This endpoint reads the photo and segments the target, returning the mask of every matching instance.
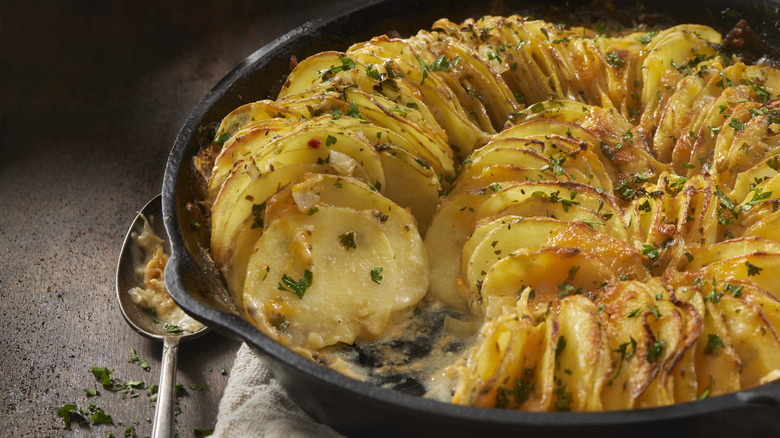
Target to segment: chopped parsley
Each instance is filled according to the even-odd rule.
[[[263,215],[266,208],[266,202],[259,204],[253,204],[252,209],[253,222],[251,227],[252,229],[259,228],[263,228],[264,224]]]
[[[664,346],[667,341],[659,339],[655,341],[653,345],[649,347],[646,357],[647,361],[651,363],[655,362],[661,357],[663,350]]]
[[[652,31],[634,39],[637,41],[641,43],[646,44],[650,42],[658,35],[658,31]]]
[[[642,254],[654,261],[657,260],[659,253],[659,249],[654,247],[654,246],[647,244],[643,244],[643,247]]]
[[[283,273],[282,280],[278,285],[278,290],[291,292],[301,299],[302,299],[306,291],[312,284],[313,278],[313,274],[310,270],[306,269],[303,276],[300,280],[296,281],[286,273]]]
[[[384,271],[382,267],[375,267],[377,268],[373,268],[370,272],[370,276],[372,281],[378,284],[381,284],[381,279],[382,281],[383,277],[380,272]]]
[[[708,334],[707,343],[704,352],[705,355],[711,355],[717,349],[721,348],[725,348],[725,345],[720,337],[716,334]]]
[[[622,68],[625,64],[625,60],[623,60],[615,51],[611,51],[606,54],[606,62],[613,67],[618,68]]]
[[[747,275],[750,276],[755,276],[760,275],[760,271],[764,270],[763,269],[750,263],[749,261],[745,261],[745,264],[747,268]]]
[[[339,240],[342,246],[346,249],[356,249],[357,247],[355,240],[355,231],[350,231],[347,233],[342,234],[339,236]]]

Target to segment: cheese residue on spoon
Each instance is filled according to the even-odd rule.
[[[204,328],[204,325],[189,316],[172,300],[165,287],[163,273],[169,257],[164,251],[163,240],[154,233],[146,217],[141,213],[144,224],[143,231],[139,234],[134,232],[132,237],[138,246],[143,250],[146,255],[144,262],[136,267],[136,273],[144,278],[143,287],[134,287],[128,291],[132,300],[142,308],[150,312],[155,319],[161,323],[168,332],[175,333],[183,331],[196,332]]]

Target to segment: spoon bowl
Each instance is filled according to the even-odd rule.
[[[161,197],[160,194],[148,202],[136,216],[127,233],[120,254],[116,271],[116,293],[120,309],[125,320],[131,328],[144,337],[163,342],[163,353],[157,403],[153,425],[152,438],[158,438],[174,436],[173,429],[174,395],[176,375],[176,363],[179,342],[194,339],[203,335],[209,330],[205,327],[197,332],[179,331],[173,332],[147,310],[134,302],[129,292],[133,287],[143,287],[143,269],[146,257],[145,251],[136,241],[135,237],[143,232],[145,216],[154,233],[163,239],[163,247],[166,254],[170,254],[170,245],[163,225]]]

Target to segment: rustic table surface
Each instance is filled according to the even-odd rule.
[[[116,304],[114,288],[115,268],[122,239],[136,212],[148,199],[159,193],[166,159],[180,126],[202,97],[232,68],[257,49],[307,20],[352,3],[356,0],[223,2],[198,0],[183,2],[70,0],[61,2],[5,0],[2,5],[2,32],[3,88],[0,94],[0,332],[0,426],[3,436],[122,436],[133,426],[137,437],[150,436],[153,406],[144,387],[158,382],[162,345],[139,336],[126,325]],[[180,437],[200,436],[194,429],[213,429],[217,410],[239,343],[213,333],[180,347],[178,380],[183,385],[176,424]],[[56,411],[69,403],[87,411],[92,404],[111,416],[114,424],[64,427]],[[116,384],[139,381],[144,383],[124,394],[104,389],[91,372],[92,367],[108,367]],[[140,362],[130,362],[133,348]],[[148,371],[139,363],[148,360]]]

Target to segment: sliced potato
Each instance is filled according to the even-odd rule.
[[[556,361],[555,402],[556,410],[589,411],[602,411],[601,391],[609,376],[612,368],[607,336],[599,318],[598,307],[589,299],[580,295],[572,295],[561,300],[558,319],[560,327],[559,338],[556,350]]]
[[[352,344],[356,339],[376,337],[382,332],[392,312],[400,309],[396,301],[397,291],[407,282],[400,278],[397,260],[388,236],[374,215],[342,207],[321,206],[315,215],[289,215],[275,221],[267,227],[254,248],[254,253],[250,259],[244,292],[244,305],[247,314],[253,321],[292,345],[315,349],[341,342]],[[372,273],[381,268],[377,281],[372,281]],[[341,236],[351,236],[350,243],[345,245]]]

